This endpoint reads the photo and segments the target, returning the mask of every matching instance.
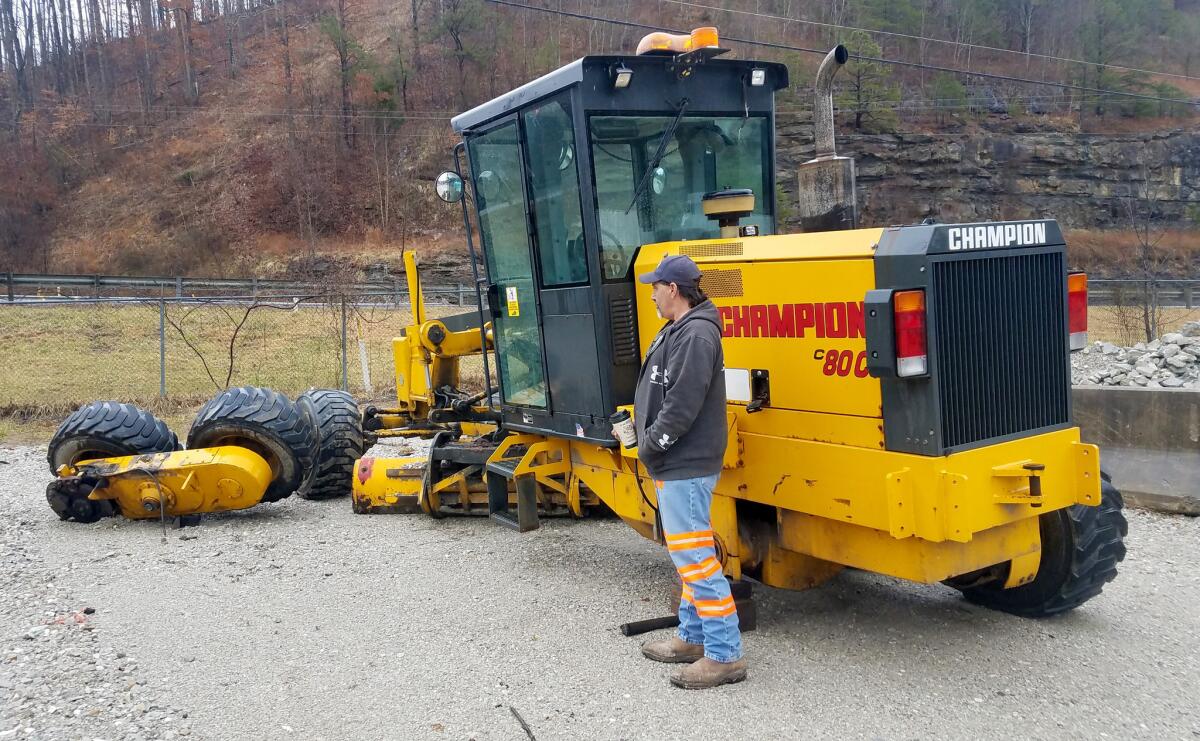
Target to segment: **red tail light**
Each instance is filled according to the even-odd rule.
[[[1073,351],[1083,349],[1087,344],[1087,277],[1085,273],[1077,272],[1068,274],[1068,312],[1070,341],[1069,348]]]
[[[912,377],[926,374],[928,369],[927,356],[925,291],[921,290],[897,291],[893,298],[897,376]]]

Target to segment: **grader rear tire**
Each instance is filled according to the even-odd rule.
[[[79,408],[63,421],[49,443],[47,459],[51,472],[56,474],[59,467],[90,459],[174,451],[179,448],[178,438],[165,423],[149,412],[131,404],[112,401],[96,401]]]
[[[1042,556],[1038,573],[1031,583],[1010,589],[1002,589],[1003,578],[991,583],[962,589],[965,598],[986,607],[1024,617],[1046,617],[1063,613],[1075,608],[1102,592],[1103,585],[1115,579],[1118,564],[1127,555],[1123,540],[1129,528],[1124,516],[1122,495],[1106,477],[1102,482],[1102,498],[1099,507],[1076,505],[1040,516]]]
[[[345,391],[325,389],[310,389],[297,397],[297,404],[310,416],[318,431],[319,447],[310,478],[298,493],[302,497],[312,501],[350,495],[356,461],[364,454],[364,437],[361,414],[352,396]]]
[[[317,432],[307,415],[284,395],[271,389],[255,387],[239,387],[226,390],[203,406],[193,423],[187,439],[188,449],[229,445],[243,447],[261,455],[270,465],[273,478],[262,498],[262,502],[275,502],[285,498],[301,488],[310,472],[317,453]]]

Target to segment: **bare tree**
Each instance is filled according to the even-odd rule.
[[[1133,267],[1135,275],[1141,282],[1136,295],[1137,318],[1146,342],[1152,341],[1159,335],[1163,326],[1163,311],[1158,297],[1157,280],[1161,278],[1168,266],[1168,259],[1159,246],[1166,232],[1160,220],[1162,215],[1158,203],[1158,196],[1147,165],[1143,164],[1140,183],[1130,183],[1127,195],[1121,199],[1126,215],[1129,228],[1135,239],[1133,258]]]

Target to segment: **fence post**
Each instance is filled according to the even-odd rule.
[[[252,277],[252,296],[257,299],[259,291],[259,281],[258,277]]]
[[[13,272],[7,272],[6,274],[7,292],[8,300],[11,304],[15,301]]]
[[[400,284],[399,280],[394,278],[393,281],[393,291],[395,307],[398,309],[400,306],[401,295],[400,288]]]
[[[461,306],[465,305],[465,286],[462,284],[458,284],[457,290],[458,300],[458,304]]]
[[[1193,284],[1189,283],[1185,283],[1183,286],[1183,296],[1186,309],[1193,309]],[[11,299],[11,291],[10,293],[10,301]]]
[[[165,300],[160,297],[159,304],[159,335],[160,375],[159,394],[160,398],[165,398],[166,394],[166,376],[165,372],[166,354],[165,329],[166,321]]]
[[[182,298],[183,294],[183,277],[176,277],[175,280],[176,298]]]
[[[347,341],[348,336],[347,323],[347,304],[344,296],[341,303],[341,390],[348,391],[347,360]]]

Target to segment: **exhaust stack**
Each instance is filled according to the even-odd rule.
[[[827,54],[818,71],[814,87],[815,97],[814,114],[815,158],[800,165],[798,173],[798,202],[801,232],[810,232],[852,229],[857,227],[857,209],[855,189],[855,167],[853,158],[837,156],[836,152],[832,92],[832,81],[837,72],[848,60],[849,54],[845,46],[839,44]]]

